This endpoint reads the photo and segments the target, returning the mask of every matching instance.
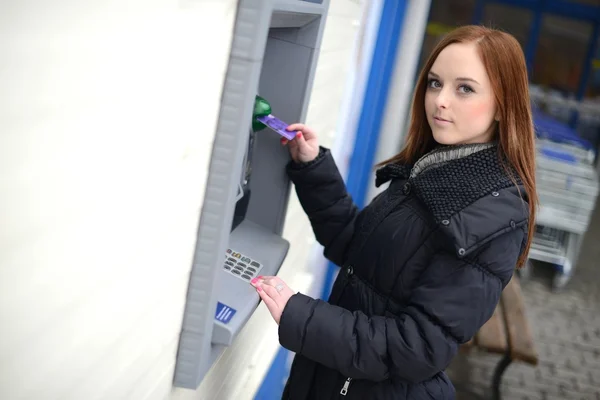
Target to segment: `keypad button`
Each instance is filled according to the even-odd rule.
[[[262,264],[241,253],[235,251],[231,249],[227,249],[225,256],[224,269],[246,281],[250,281],[253,277],[257,276],[262,266]]]

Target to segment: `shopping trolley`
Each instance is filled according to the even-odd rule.
[[[536,179],[540,206],[536,220],[536,228],[528,258],[553,264],[557,270],[553,283],[553,289],[560,289],[566,285],[573,274],[576,265],[584,235],[587,231],[599,191],[598,177],[593,164],[595,152],[591,144],[577,135],[577,133],[564,124],[544,114],[538,110],[534,110],[534,122],[536,133]]]

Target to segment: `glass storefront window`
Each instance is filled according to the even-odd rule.
[[[494,3],[485,5],[482,23],[486,26],[504,31],[513,35],[519,42],[525,51],[527,44],[530,34],[531,25],[533,17],[533,12],[523,8]]]
[[[571,95],[577,92],[583,71],[583,67],[586,60],[587,51],[593,28],[589,22],[551,15],[545,15],[542,19],[542,26],[533,66],[531,82],[544,88],[558,91],[566,95]]]
[[[533,60],[530,78],[532,84],[541,90],[548,90],[566,97],[573,97],[579,88],[593,29],[591,22],[546,13],[542,15],[540,31]],[[474,16],[478,0],[432,0],[427,27],[423,42],[419,68],[421,67],[433,48],[446,33],[459,26],[474,23]],[[530,43],[531,30],[534,19],[534,10],[497,1],[488,1],[484,6],[480,24],[505,31],[515,36],[525,51]],[[592,70],[586,86],[586,97],[600,97],[600,44],[595,58],[592,62]],[[576,3],[600,7],[600,0],[566,0]]]
[[[583,97],[600,99],[600,40],[598,40],[593,59],[591,61],[590,71],[590,75],[588,79],[585,93]]]
[[[586,5],[595,6],[600,6],[600,0],[566,0],[570,2],[578,3]]]
[[[420,62],[421,66],[440,39],[449,31],[459,26],[472,24],[475,12],[476,0],[432,0],[426,33],[424,38]],[[532,11],[518,7],[495,3],[488,3],[485,7],[481,23],[487,26],[503,30],[512,34],[518,39],[524,49],[530,33],[530,28],[533,15]]]
[[[446,33],[459,26],[471,24],[473,19],[473,15],[475,10],[475,0],[431,0],[430,13],[422,47],[419,68],[421,67],[435,46]]]
[[[436,22],[451,26],[458,26],[470,24],[472,21],[475,5],[475,0],[432,0],[430,9],[429,22]]]

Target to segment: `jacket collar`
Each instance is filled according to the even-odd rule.
[[[430,168],[438,167],[449,161],[466,157],[476,152],[494,147],[497,148],[497,143],[486,143],[482,144],[472,144],[452,146],[439,146],[423,156],[415,164],[389,164],[376,171],[376,188],[392,179],[404,179],[413,178],[422,172]]]
[[[452,235],[455,243],[461,247],[473,245],[471,239],[461,233],[467,232],[459,221],[464,219],[460,217],[469,209],[477,212],[484,224],[495,219],[491,218],[495,207],[480,199],[490,197],[502,199],[504,205],[515,210],[511,218],[526,224],[528,212],[520,195],[527,200],[525,191],[517,174],[499,154],[497,144],[487,146],[449,147],[434,150],[413,165],[388,164],[377,171],[376,186],[391,180],[407,180],[411,190],[424,204],[431,213],[436,223],[447,224],[452,220],[452,225],[457,225]],[[489,235],[508,226],[512,221],[499,221],[500,226],[489,226]],[[512,195],[497,197],[498,193],[507,190]],[[481,204],[487,204],[481,209]]]
[[[410,178],[414,178],[421,173],[431,168],[439,167],[450,161],[466,157],[474,153],[496,146],[496,143],[478,143],[476,144],[471,144],[452,146],[440,146],[421,157],[412,167],[410,173]]]

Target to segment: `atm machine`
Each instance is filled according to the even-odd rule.
[[[220,111],[211,157],[205,195],[201,213],[175,369],[174,386],[196,390],[205,375],[227,346],[231,345],[258,305],[260,298],[249,281],[259,275],[276,275],[286,256],[290,244],[281,237],[291,188],[284,169],[289,160],[288,150],[280,145],[280,136],[267,129],[261,130],[253,116],[257,95],[267,99],[275,116],[290,123],[304,121],[319,51],[329,0],[239,0],[229,63],[225,79]]]

